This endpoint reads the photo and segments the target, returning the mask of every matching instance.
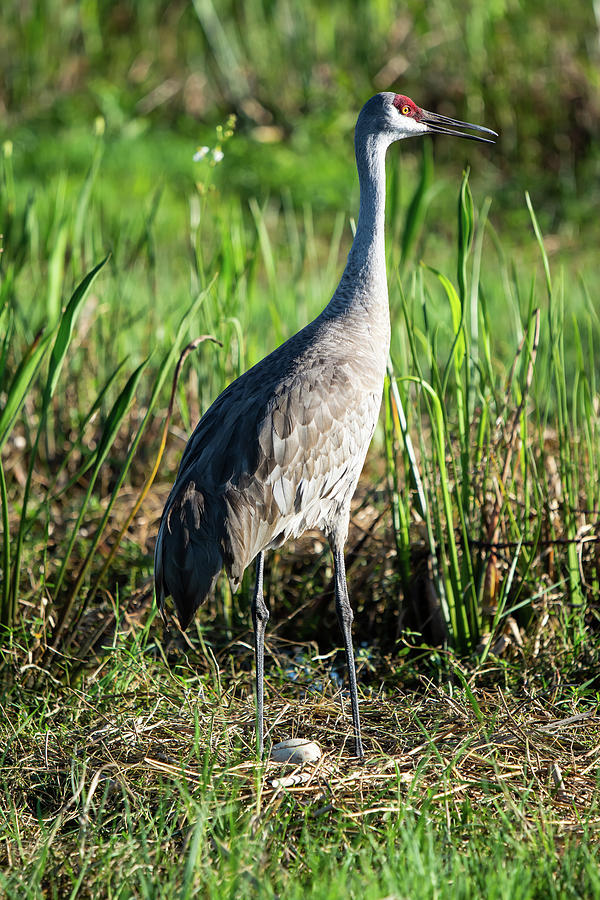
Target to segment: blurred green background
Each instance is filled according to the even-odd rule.
[[[316,3],[312,0],[196,0],[192,2],[134,2],[5,0],[0,15],[0,106],[2,134],[15,142],[15,171],[33,184],[51,179],[65,164],[74,177],[86,171],[93,142],[93,120],[100,115],[107,121],[108,167],[120,192],[134,202],[162,177],[174,187],[192,168],[189,144],[208,143],[212,127],[233,111],[238,117],[237,137],[219,172],[222,187],[248,196],[287,189],[297,203],[308,201],[316,207],[346,208],[353,182],[350,135],[359,107],[376,90],[401,90],[429,108],[497,128],[502,139],[481,176],[505,213],[521,206],[525,187],[533,194],[543,227],[567,241],[587,238],[578,230],[597,221],[600,163],[597,130],[600,108],[600,26],[592,0],[577,0],[567,5],[528,0],[393,2],[389,1]],[[449,141],[439,141],[435,152],[441,164],[468,152]]]
[[[347,224],[359,206],[351,135],[358,109],[374,91],[392,89],[411,95],[421,106],[499,130],[499,144],[488,149],[445,138],[393,147],[389,160],[388,244],[398,243],[404,215],[418,182],[421,154],[434,152],[435,173],[422,234],[412,257],[442,267],[454,240],[456,191],[463,167],[469,164],[476,207],[492,197],[491,218],[514,270],[541,271],[523,195],[529,190],[552,259],[593,289],[597,266],[600,151],[596,135],[600,108],[600,26],[592,0],[576,0],[567,7],[530,0],[395,2],[390,1],[317,3],[313,0],[196,0],[192,2],[6,1],[0,12],[0,137],[11,156],[14,184],[4,184],[5,203],[15,214],[4,228],[4,251],[29,257],[20,274],[19,304],[27,337],[46,319],[47,256],[63,223],[75,215],[79,226],[67,238],[65,278],[72,285],[109,249],[120,274],[117,299],[109,299],[121,341],[131,319],[149,317],[144,337],[122,340],[119,352],[146,352],[148,342],[169,342],[177,309],[189,298],[189,233],[196,231],[208,269],[219,263],[233,227],[243,234],[263,217],[262,258],[256,278],[274,289],[244,317],[228,294],[244,269],[243,253],[218,302],[219,317],[236,315],[248,338],[246,363],[252,362],[321,309],[334,285],[352,236]],[[225,145],[222,163],[192,161],[196,147],[218,145],[215,127],[236,115],[235,137]],[[277,283],[289,276],[298,290],[290,314],[278,311]],[[311,269],[324,275],[304,285],[297,272],[312,241]],[[193,183],[217,187],[220,203],[199,201]],[[219,328],[207,311],[205,327]],[[206,400],[220,386],[208,383]]]

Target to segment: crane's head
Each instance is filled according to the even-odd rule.
[[[407,96],[383,91],[371,98],[365,105],[361,111],[357,125],[357,131],[369,131],[385,135],[390,143],[404,138],[432,133],[441,133],[492,144],[498,133],[488,128],[454,119],[424,110],[418,106]]]

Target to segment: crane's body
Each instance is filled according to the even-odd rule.
[[[336,607],[344,638],[349,673],[357,756],[363,756],[351,635],[352,610],[347,595],[343,551],[348,531],[350,505],[379,413],[390,338],[384,235],[386,149],[396,139],[435,130],[486,141],[448,128],[460,125],[494,134],[484,129],[425,113],[404,96],[387,93],[375,95],[362,109],[356,128],[355,146],[361,193],[360,212],[355,237],[342,278],[330,302],[317,318],[231,384],[203,415],[185,449],[176,480],[163,511],[155,552],[155,577],[159,604],[171,593],[183,629],[212,589],[223,566],[235,590],[247,566],[257,558],[257,576],[252,608],[255,636],[259,748],[262,752],[264,630],[269,615],[262,592],[263,553],[315,527],[327,535],[334,555]]]

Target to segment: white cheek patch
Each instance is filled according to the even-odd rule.
[[[399,131],[405,136],[419,135],[427,132],[428,128],[426,124],[418,121],[412,117],[399,115],[397,125]]]

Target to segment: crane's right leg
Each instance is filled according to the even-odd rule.
[[[257,718],[256,723],[258,751],[262,757],[263,749],[264,721],[263,713],[264,701],[264,638],[266,626],[269,616],[269,611],[264,601],[263,588],[264,553],[260,552],[257,557],[256,572],[256,581],[251,610],[254,629],[256,676],[256,702]]]
[[[351,629],[353,614],[348,595],[343,548],[343,545],[339,546],[333,539],[332,546],[334,561],[336,613],[343,636],[345,648],[349,682],[352,712],[355,737],[355,752],[357,758],[361,759],[365,756],[362,744],[355,665],[352,641]]]

